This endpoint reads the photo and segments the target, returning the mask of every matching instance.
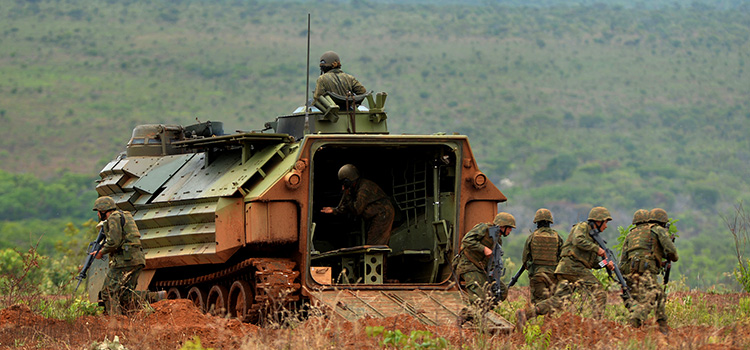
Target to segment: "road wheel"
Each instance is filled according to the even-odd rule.
[[[236,280],[230,288],[228,302],[229,300],[228,309],[231,316],[236,318],[243,322],[251,321],[251,308],[253,303],[254,295],[251,285],[247,281],[241,280]]]

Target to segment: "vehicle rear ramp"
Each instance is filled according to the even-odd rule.
[[[310,297],[313,304],[321,308],[330,315],[348,321],[355,321],[362,318],[386,318],[403,315],[408,315],[429,326],[455,326],[459,317],[459,312],[465,305],[459,292],[454,290],[406,289],[371,290],[351,289],[347,288],[320,290],[310,290],[305,288]],[[486,315],[487,331],[507,333],[513,330],[514,325],[494,312],[490,311]]]

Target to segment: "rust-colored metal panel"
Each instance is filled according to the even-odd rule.
[[[244,222],[244,201],[242,197],[237,198],[219,198],[216,208],[216,217],[215,221],[216,229],[216,237],[217,253],[234,252],[244,244],[244,231],[245,227]]]
[[[298,210],[296,205],[294,202],[284,201],[279,202],[269,202],[269,229],[275,242],[293,242],[297,240],[298,236]]]
[[[246,224],[246,239],[247,243],[268,243],[272,242],[277,243],[296,241],[298,236],[298,212],[297,205],[293,202],[288,201],[270,202],[260,202],[256,201],[247,204],[246,215],[247,219]]]
[[[459,240],[462,239],[464,234],[466,233],[477,224],[483,222],[492,222],[497,212],[497,202],[493,201],[473,201],[466,204],[464,212],[463,228],[460,234]]]

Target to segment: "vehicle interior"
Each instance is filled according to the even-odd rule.
[[[312,172],[312,220],[310,250],[310,264],[313,268],[313,278],[322,285],[377,284],[389,283],[404,284],[426,284],[439,283],[450,276],[450,257],[453,253],[452,240],[454,223],[457,218],[457,170],[455,148],[443,141],[430,144],[397,142],[388,140],[380,144],[344,143],[325,143],[314,149]],[[337,207],[343,193],[341,183],[338,179],[338,171],[344,164],[354,164],[361,176],[376,183],[388,194],[395,210],[390,240],[387,246],[364,246],[368,223],[354,215],[337,215],[321,213],[321,207]],[[317,271],[326,271],[318,276]]]

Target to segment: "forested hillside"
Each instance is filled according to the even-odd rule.
[[[703,287],[732,280],[727,275],[736,263],[731,237],[723,221],[737,202],[750,199],[750,77],[744,70],[750,47],[750,2],[727,1],[655,7],[538,1],[529,7],[475,2],[470,5],[389,4],[365,1],[338,2],[192,1],[0,1],[0,120],[5,128],[0,143],[0,248],[29,242],[17,229],[34,220],[56,220],[46,229],[33,229],[53,240],[63,236],[59,220],[87,221],[98,169],[123,150],[134,125],[149,123],[189,124],[197,120],[222,120],[226,131],[260,129],[264,123],[303,104],[318,72],[315,62],[322,52],[333,49],[341,55],[344,70],[355,74],[368,90],[388,92],[389,127],[393,133],[457,132],[468,135],[481,167],[511,200],[500,208],[516,215],[520,225],[508,244],[511,258],[517,261],[535,209],[547,206],[557,217],[555,228],[564,233],[594,205],[610,207],[615,218],[607,235],[614,238],[616,226],[628,226],[636,209],[662,207],[678,220],[681,261],[675,265],[675,276],[686,276],[688,285]],[[307,13],[312,16],[310,86],[306,86]]]

